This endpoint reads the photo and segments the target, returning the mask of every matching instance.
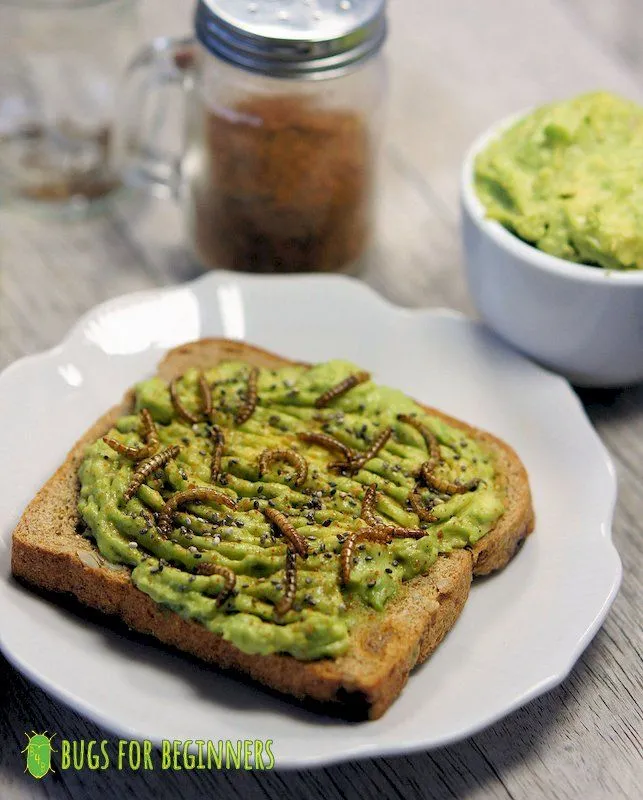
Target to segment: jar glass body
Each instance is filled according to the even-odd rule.
[[[204,267],[266,272],[357,271],[367,253],[371,239],[378,149],[386,89],[386,68],[381,53],[334,77],[311,79],[276,78],[245,70],[224,62],[197,44],[194,51],[193,75],[188,89],[180,197],[188,227],[188,238],[196,258]]]

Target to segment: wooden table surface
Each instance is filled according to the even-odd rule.
[[[37,783],[23,772],[24,731],[48,728],[67,738],[103,739],[110,735],[47,697],[0,659],[0,798],[43,798],[241,798],[298,797],[312,798],[411,797],[442,798],[636,798],[643,796],[641,684],[641,578],[640,539],[643,502],[643,387],[623,391],[581,393],[582,401],[617,463],[621,490],[613,534],[624,565],[623,587],[604,625],[563,685],[468,740],[431,753],[350,763],[306,772],[238,773],[62,773]],[[419,306],[449,305],[471,313],[461,270],[457,201],[458,173],[463,150],[478,132],[504,115],[536,103],[599,86],[640,98],[643,75],[643,19],[639,0],[540,0],[534,3],[505,0],[392,0],[390,41],[391,95],[379,212],[378,247],[365,279],[396,303]],[[181,221],[177,209],[167,200],[117,206],[112,214],[76,224],[47,223],[9,212],[0,213],[0,364],[54,345],[81,313],[106,298],[141,288],[180,282],[199,273],[183,249]],[[187,31],[191,3],[168,0],[142,2],[145,36]]]

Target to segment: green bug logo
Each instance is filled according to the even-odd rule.
[[[26,748],[21,752],[26,754],[26,767],[25,772],[29,772],[32,777],[36,779],[42,779],[49,771],[54,772],[51,763],[51,755],[54,751],[51,743],[56,734],[48,738],[46,730],[43,734],[38,734],[32,730],[32,737],[25,733],[28,741]]]

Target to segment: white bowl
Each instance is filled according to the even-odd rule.
[[[468,285],[477,311],[486,323],[508,342],[547,367],[567,377],[576,385],[590,387],[622,386],[643,381],[643,271],[617,272],[578,264],[546,254],[522,241],[498,223],[486,218],[485,210],[474,190],[474,157],[519,117],[514,116],[497,125],[477,139],[468,152],[464,161],[461,184],[462,229]]]

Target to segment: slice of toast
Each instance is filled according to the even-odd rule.
[[[119,417],[131,411],[134,397],[129,391],[120,405],[111,409],[75,444],[66,459],[27,507],[13,534],[12,571],[15,576],[41,589],[72,594],[82,604],[119,617],[131,628],[223,668],[237,670],[271,688],[296,698],[319,701],[330,711],[352,719],[379,718],[401,692],[412,668],[431,654],[455,622],[467,599],[472,575],[483,575],[505,566],[533,527],[534,520],[527,474],[515,451],[498,439],[430,408],[424,409],[482,441],[494,453],[497,469],[506,491],[505,511],[495,527],[473,547],[441,556],[427,574],[405,582],[383,613],[364,607],[359,623],[352,630],[348,653],[337,658],[303,662],[289,655],[248,655],[202,626],[160,606],[131,583],[129,568],[106,563],[91,540],[77,532],[78,469],[86,447],[108,431]],[[192,367],[208,368],[223,360],[242,360],[259,367],[277,368],[292,362],[250,345],[221,339],[205,339],[174,348],[159,365],[158,375],[168,381]]]

